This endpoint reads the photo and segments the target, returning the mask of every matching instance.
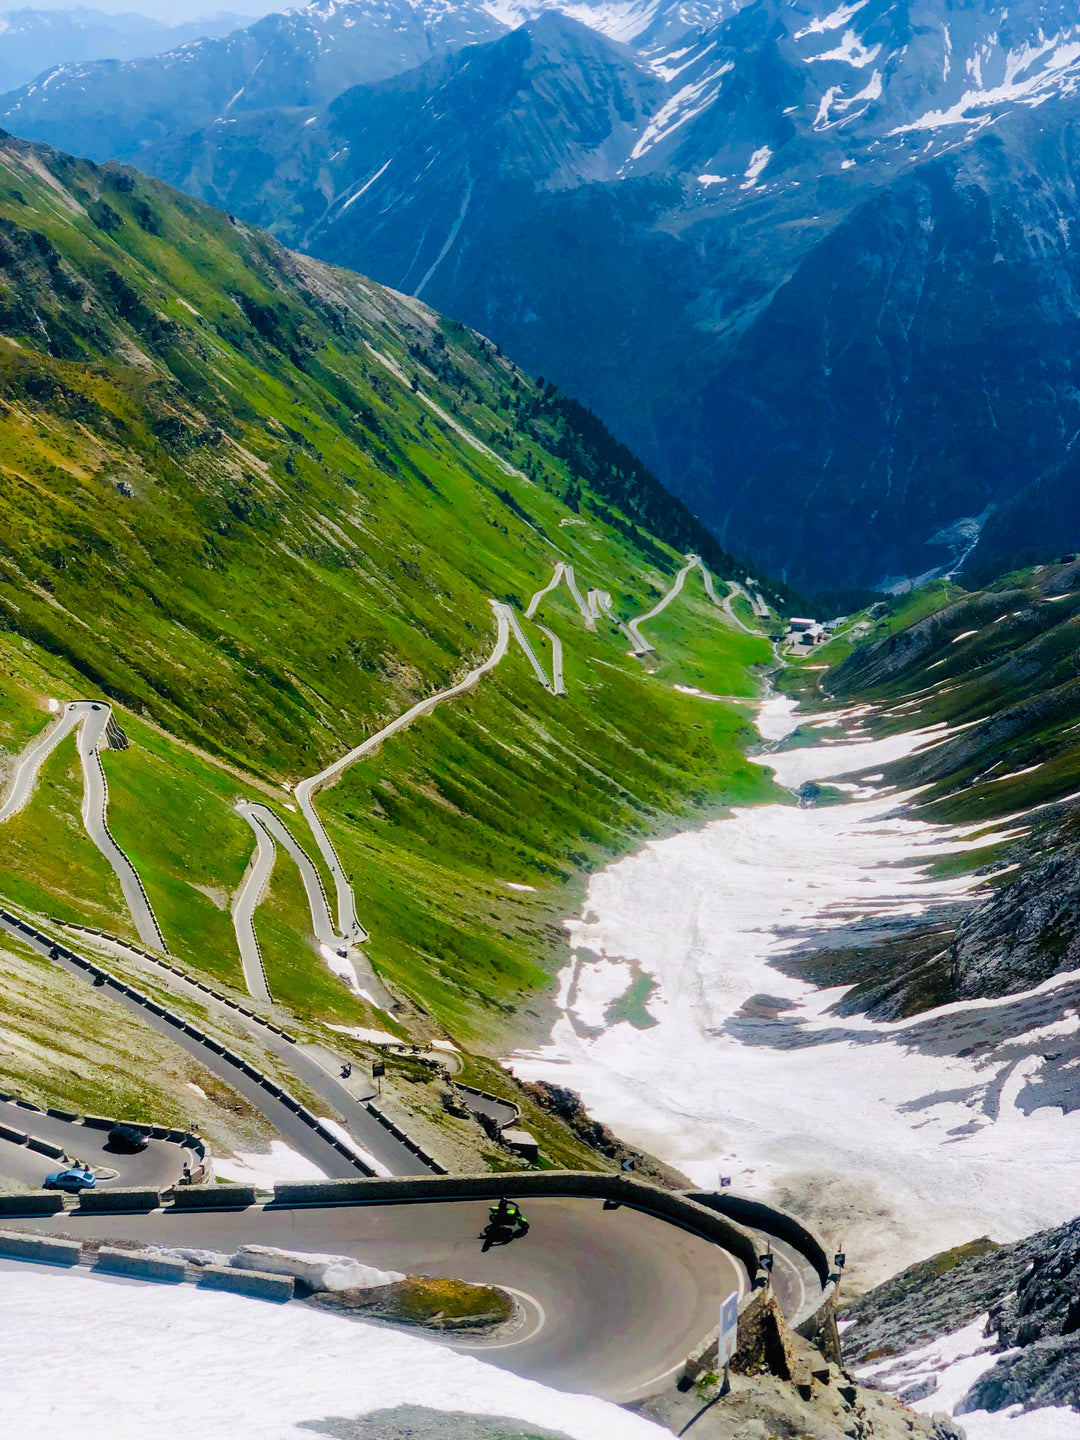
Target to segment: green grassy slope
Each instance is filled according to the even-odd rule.
[[[654,605],[693,545],[719,577],[736,571],[714,542],[587,414],[523,374],[479,336],[365,280],[286,252],[267,237],[133,172],[81,162],[6,138],[0,149],[0,762],[47,723],[49,698],[110,697],[132,748],[105,752],[112,831],[138,867],[171,948],[183,964],[237,987],[242,982],[228,907],[254,849],[254,834],[233,809],[242,798],[270,804],[311,854],[316,851],[288,788],[480,662],[495,641],[492,597],[522,610],[560,558],[576,565],[579,587],[607,589],[624,621]],[[607,620],[588,632],[564,588],[547,597],[537,618],[564,640],[567,696],[542,690],[518,649],[471,694],[436,710],[317,798],[355,888],[374,963],[414,1004],[466,1041],[490,1048],[523,1029],[561,949],[560,917],[578,902],[584,871],[653,831],[774,791],[742,754],[747,712],[680,694],[674,684],[752,695],[769,645],[732,627],[690,580],[686,594],[648,628],[659,653],[642,666]],[[39,911],[131,934],[113,879],[77,826],[78,796],[51,785],[77,762],[68,739],[27,809],[0,834],[0,893]],[[256,921],[273,990],[303,1020],[372,1023],[371,1009],[330,975],[317,951],[296,873],[282,854]],[[535,625],[523,622],[545,663],[551,647]],[[7,843],[28,830],[48,837],[45,845]]]

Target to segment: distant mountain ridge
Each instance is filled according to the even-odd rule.
[[[251,16],[224,10],[195,20],[169,24],[140,13],[113,14],[81,6],[63,10],[41,10],[28,7],[0,13],[0,90],[5,91],[28,83],[44,71],[59,64],[108,58],[133,58],[147,56],[172,49],[204,36],[222,36],[251,23]]]
[[[882,584],[959,564],[987,527],[981,553],[1005,543],[995,516],[1019,505],[1031,544],[1078,544],[1024,509],[1068,459],[1075,385],[1071,255],[1054,240],[1079,221],[1071,147],[1080,78],[1080,23],[1065,4],[971,4],[752,0],[747,4],[451,4],[330,0],[149,61],[62,67],[47,80],[6,97],[0,124],[61,146],[125,158],[323,258],[357,268],[486,330],[516,357],[592,407],[727,544],[801,586]]]

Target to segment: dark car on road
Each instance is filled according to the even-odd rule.
[[[77,1166],[55,1172],[47,1176],[44,1185],[44,1189],[57,1189],[71,1193],[77,1193],[86,1189],[94,1188],[97,1182],[96,1177],[90,1170],[80,1166]]]
[[[149,1136],[136,1126],[128,1124],[120,1123],[112,1127],[108,1134],[108,1148],[133,1153],[145,1150],[149,1143]]]

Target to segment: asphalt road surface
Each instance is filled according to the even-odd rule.
[[[98,1181],[99,1189],[113,1186],[167,1188],[180,1180],[187,1154],[178,1144],[161,1140],[151,1140],[146,1150],[132,1154],[109,1148],[107,1131],[62,1120],[6,1102],[0,1102],[0,1122],[42,1140],[61,1147],[71,1156],[88,1162],[92,1166],[118,1171],[115,1179]],[[38,1187],[49,1174],[64,1167],[64,1162],[0,1138],[0,1177]]]
[[[468,1201],[291,1209],[253,1207],[240,1213],[63,1215],[11,1221],[20,1228],[231,1252],[246,1242],[351,1256],[381,1268],[501,1284],[516,1291],[525,1306],[526,1322],[515,1336],[485,1345],[462,1345],[491,1363],[555,1387],[624,1402],[656,1390],[680,1369],[687,1355],[717,1323],[721,1298],[740,1286],[741,1267],[716,1246],[659,1219],[625,1208],[605,1212],[600,1200],[522,1200],[532,1230],[525,1238],[482,1255],[478,1237],[487,1219],[487,1203]]]

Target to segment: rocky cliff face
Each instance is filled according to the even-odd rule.
[[[941,738],[888,767],[888,778],[902,791],[916,790],[911,813],[928,820],[979,826],[1007,821],[1005,841],[968,864],[986,874],[991,886],[881,944],[835,950],[790,962],[823,983],[853,983],[840,1009],[894,1019],[954,1000],[1017,996],[1080,968],[1080,810],[1077,806],[1077,777],[1080,773],[1080,563],[1070,562],[1017,573],[982,591],[944,590],[937,600],[912,598],[912,609],[927,611],[903,626],[881,619],[882,637],[863,644],[828,672],[823,682],[833,699],[873,701],[880,730],[943,727]],[[1053,1093],[1038,1100],[1071,1108],[1078,1056],[1071,1036],[1059,1035],[1050,1042]],[[1065,1003],[1066,990],[1055,989],[1054,996],[1032,997],[1017,1004]],[[1001,1034],[982,1038],[997,1047]]]
[[[916,1265],[862,1297],[848,1309],[844,1340],[846,1358],[865,1379],[904,1394],[909,1377],[902,1359],[936,1340],[983,1320],[985,1367],[953,1407],[957,1416],[1018,1406],[1027,1412],[1050,1406],[1080,1408],[1080,1219],[1004,1247],[984,1238]],[[923,1383],[924,1397],[931,1404],[935,1386]]]

